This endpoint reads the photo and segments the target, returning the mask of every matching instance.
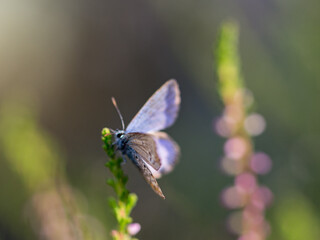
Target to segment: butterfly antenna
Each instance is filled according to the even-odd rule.
[[[123,118],[119,109],[117,105],[116,101],[114,97],[110,98],[112,99],[112,102],[117,111],[119,116],[121,120],[123,130],[125,130],[125,126],[124,123]]]

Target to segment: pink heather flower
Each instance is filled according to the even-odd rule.
[[[269,156],[266,154],[262,152],[258,152],[258,153],[253,154],[252,158],[251,156],[250,166],[253,171],[258,174],[265,174],[269,172],[272,166],[272,162]]]
[[[250,173],[243,173],[239,175],[238,175],[235,180],[235,185],[241,189],[242,190],[248,193],[252,193],[257,187],[256,177]]]
[[[264,203],[266,206],[270,205],[273,199],[273,195],[271,191],[268,187],[262,186],[260,187],[259,188],[259,194],[261,194],[264,201]]]
[[[128,231],[131,236],[136,235],[141,229],[141,225],[138,223],[132,223],[128,225]]]
[[[224,150],[227,157],[237,160],[241,159],[243,157],[246,152],[248,148],[248,144],[246,140],[244,138],[240,137],[235,137],[227,140],[224,146]]]
[[[232,209],[233,208],[237,208],[242,207],[245,203],[245,196],[243,193],[243,191],[235,186],[232,186],[225,189],[222,194],[222,201],[225,206]]]

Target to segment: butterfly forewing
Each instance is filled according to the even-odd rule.
[[[140,157],[140,158],[153,168],[156,170],[159,170],[161,163],[157,153],[156,144],[156,143],[151,135],[143,133],[128,133],[127,135],[128,141],[127,143],[129,147],[133,149]]]
[[[172,79],[167,81],[162,87],[153,94],[136,115],[133,119],[128,126],[126,130],[128,132],[140,132],[145,133],[151,131],[158,131],[167,128],[173,124],[177,116],[180,104],[180,93],[177,81]]]

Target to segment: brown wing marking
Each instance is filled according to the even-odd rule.
[[[136,153],[133,154],[134,160],[135,161],[133,161],[143,176],[146,181],[151,187],[154,191],[156,193],[165,200],[165,196],[163,194],[161,189],[158,184],[156,180],[149,169],[140,156]]]
[[[158,170],[161,166],[161,162],[157,152],[156,144],[152,136],[148,134],[140,133],[129,133],[127,134],[128,138],[128,145],[135,150],[135,151],[141,158],[144,161],[156,170]]]

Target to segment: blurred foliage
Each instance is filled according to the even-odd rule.
[[[63,239],[73,240],[84,239],[104,239],[103,232],[89,222],[89,216],[83,213],[78,196],[68,184],[65,178],[64,166],[58,148],[52,139],[38,124],[36,120],[35,113],[26,105],[19,103],[5,102],[0,105],[0,148],[3,158],[20,180],[21,187],[20,191],[26,191],[26,196],[23,196],[28,203],[18,207],[20,214],[25,211],[28,225],[34,229],[35,233],[39,238],[48,240]],[[13,229],[17,228],[16,223],[22,220],[19,214],[12,218]],[[10,206],[7,210],[1,208],[1,212],[10,211],[17,206]],[[9,181],[6,181],[7,187],[11,187]]]
[[[319,230],[320,222],[319,217],[316,212],[312,203],[305,198],[301,193],[292,191],[278,201],[276,207],[276,220],[274,225],[280,233],[284,240],[316,239],[320,239],[320,228]]]
[[[45,188],[53,187],[55,179],[57,175],[57,171],[61,172],[63,168],[62,162],[58,160],[59,153],[57,153],[57,148],[48,135],[37,126],[35,116],[26,106],[11,103],[7,104],[2,104],[0,115],[0,143],[5,159],[7,159],[12,168],[25,184],[28,191],[33,192]]]
[[[214,69],[216,69],[219,81],[218,80],[219,87],[218,91],[225,104],[226,105],[232,101],[239,90],[242,89],[243,85],[240,72],[240,65],[239,60],[238,47],[239,31],[237,23],[229,21],[222,24],[216,49],[214,47],[215,61],[216,65],[214,65]]]

